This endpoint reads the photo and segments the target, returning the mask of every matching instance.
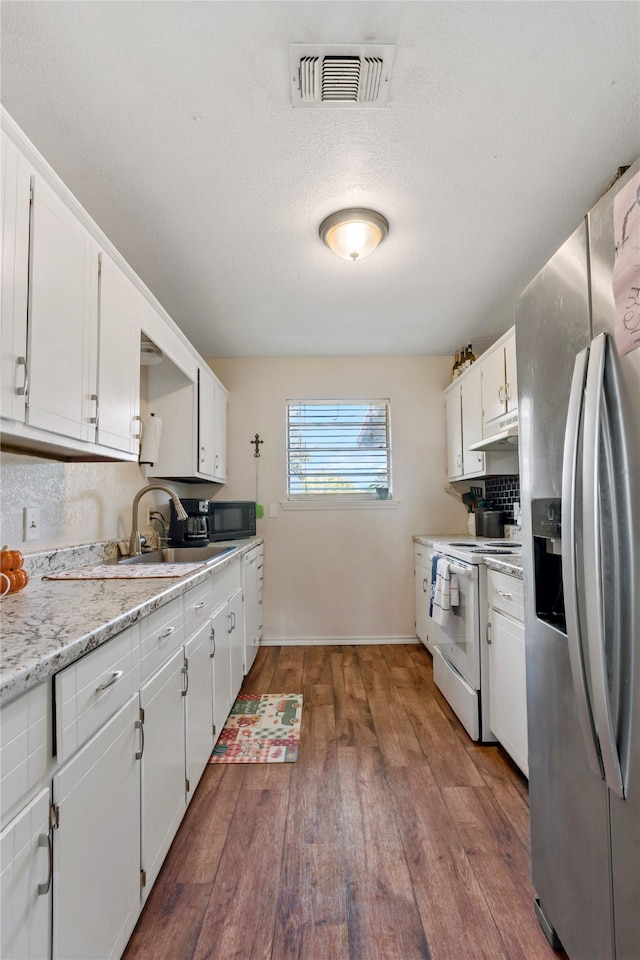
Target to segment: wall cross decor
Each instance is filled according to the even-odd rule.
[[[260,457],[259,444],[263,444],[263,440],[259,439],[259,435],[257,432],[254,439],[249,442],[255,445],[255,450],[254,457]]]

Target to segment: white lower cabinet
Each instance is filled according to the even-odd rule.
[[[229,600],[230,628],[231,694],[232,705],[242,685],[243,675],[244,653],[244,618],[242,589],[238,589]]]
[[[231,689],[231,619],[228,601],[222,603],[214,613],[211,622],[213,695],[213,721],[214,743],[218,738],[233,704],[233,699]]]
[[[0,835],[1,893],[1,956],[10,960],[103,960],[121,957],[131,934],[242,683],[244,640],[240,557],[205,580],[60,671],[48,682],[3,706],[0,745],[3,830]]]
[[[526,677],[522,580],[491,570],[488,573],[488,593],[489,597],[488,626],[490,689],[490,727],[492,732],[526,776],[528,776],[528,749]]]
[[[262,595],[263,573],[263,546],[259,545],[245,554],[242,560],[243,587],[244,599],[244,644],[243,671],[245,675],[249,672],[257,654],[259,644],[262,634]]]
[[[0,834],[0,886],[2,922],[0,928],[0,956],[9,960],[46,960],[50,957],[51,879],[50,873],[52,865],[49,824],[50,789],[42,790]]]
[[[186,686],[183,648],[181,646],[171,657],[140,689],[141,718],[143,722],[144,746],[141,762],[141,859],[143,883],[142,900],[146,899],[155,880],[185,810],[185,731],[183,697]]]
[[[54,775],[53,780],[53,957],[62,960],[103,960],[120,957],[138,918],[140,906],[140,805],[139,732],[136,728],[139,710],[136,694]]]
[[[212,722],[213,704],[213,672],[210,665],[212,648],[211,623],[207,621],[201,625],[195,633],[186,643],[184,648],[187,683],[187,693],[185,699],[185,761],[187,802],[190,800],[209,759],[213,746]]]
[[[429,637],[429,629],[431,621],[429,614],[431,590],[431,574],[429,552],[426,546],[416,544],[414,552],[414,581],[415,613],[416,635],[431,653],[434,650]]]

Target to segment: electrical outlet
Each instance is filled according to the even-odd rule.
[[[40,535],[40,513],[39,508],[33,507],[25,507],[23,511],[24,535],[24,541],[34,541],[39,539]]]

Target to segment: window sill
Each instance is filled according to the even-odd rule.
[[[280,501],[280,506],[283,511],[349,510],[383,510],[396,509],[402,502],[396,499],[378,500],[373,498],[369,500],[360,500],[348,501],[344,500],[324,501],[320,500],[294,501],[290,500]]]

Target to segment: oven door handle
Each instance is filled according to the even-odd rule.
[[[473,567],[466,567],[456,564],[449,563],[449,571],[458,575],[458,576],[469,577],[473,575]]]

